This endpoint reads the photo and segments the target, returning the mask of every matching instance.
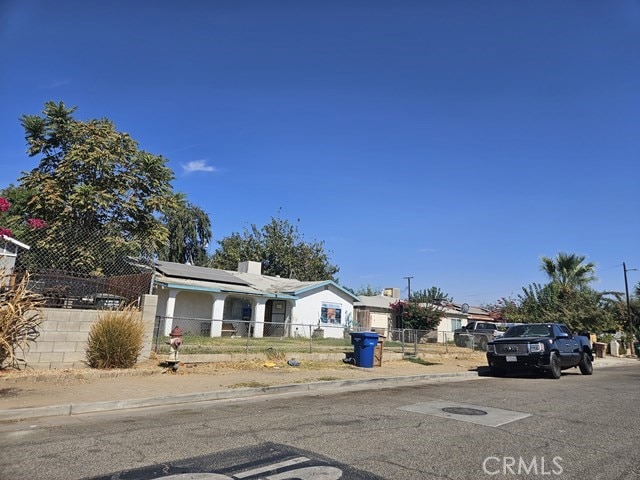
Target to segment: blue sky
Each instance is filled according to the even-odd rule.
[[[36,160],[28,157],[19,115],[39,113],[48,99],[77,106],[77,119],[107,117],[149,152],[165,156],[176,176],[173,186],[210,215],[216,241],[253,224],[263,225],[276,215],[297,223],[306,240],[324,241],[342,285],[407,288],[408,276],[413,290],[437,286],[459,301],[476,305],[519,293],[522,287],[546,279],[539,269],[541,255],[554,256],[560,251],[582,254],[597,265],[597,289],[624,291],[623,263],[640,270],[639,172],[640,130],[640,4],[634,0],[588,1],[354,1],[112,1],[108,2],[0,0],[0,188],[16,182],[21,172],[36,167]],[[640,271],[628,272],[630,286],[640,282]]]

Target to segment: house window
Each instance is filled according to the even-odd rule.
[[[456,318],[452,318],[451,321],[451,331],[454,331],[462,327],[461,319]]]
[[[327,324],[334,324],[341,325],[341,304],[327,303],[322,302],[321,310],[321,322]]]

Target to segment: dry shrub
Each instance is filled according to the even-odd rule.
[[[21,365],[26,366],[25,356],[29,349],[31,342],[35,342],[40,334],[38,327],[44,320],[40,309],[42,305],[42,297],[32,292],[28,289],[29,278],[26,274],[16,286],[0,294],[0,369],[8,367],[20,369]]]
[[[86,355],[88,365],[92,368],[104,369],[119,368],[132,368],[135,364],[144,344],[144,327],[137,309],[133,306],[128,306],[120,310],[105,311],[98,316],[98,320],[92,326],[88,337]]]

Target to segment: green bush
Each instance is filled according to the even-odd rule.
[[[144,326],[139,317],[139,313],[134,307],[127,307],[121,310],[107,311],[100,314],[97,321],[90,329],[87,345],[86,356],[88,365],[92,368],[104,369],[117,368],[130,368],[134,366],[143,347],[144,335]]]

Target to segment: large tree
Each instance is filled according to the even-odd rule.
[[[379,287],[375,287],[369,284],[365,285],[361,285],[358,289],[354,289],[347,287],[343,287],[352,293],[357,296],[380,296],[383,289]]]
[[[398,301],[389,305],[394,311],[397,316],[400,316],[402,328],[430,331],[436,329],[444,315],[444,309],[436,305],[428,303],[417,303],[413,302]]]
[[[71,229],[84,232],[101,232],[108,235],[118,235],[123,239],[146,238],[156,247],[167,241],[168,231],[157,216],[170,208],[174,199],[170,182],[174,174],[166,165],[166,159],[139,149],[137,143],[128,134],[117,131],[113,123],[106,119],[78,120],[73,117],[76,108],[67,108],[64,103],[46,102],[42,115],[25,115],[21,117],[30,156],[40,158],[38,166],[20,178],[23,187],[33,193],[28,203],[29,214],[45,220],[49,226],[55,226],[58,234]]]
[[[330,263],[328,256],[324,249],[324,242],[315,241],[311,242],[304,241],[296,225],[292,225],[288,220],[272,217],[270,222],[260,228],[253,223],[250,228],[245,228],[243,233],[235,232],[219,241],[219,247],[213,255],[211,261],[211,266],[222,269],[235,270],[239,262],[246,261],[254,261],[261,262],[263,274],[288,278],[293,278],[303,281],[334,280],[339,268]]]
[[[0,191],[0,229],[19,240],[24,241],[29,232],[35,227],[43,227],[47,224],[40,219],[30,217],[27,213],[29,200],[33,195],[33,193],[22,187],[10,185]]]
[[[619,298],[615,292],[599,292],[587,287],[573,290],[568,289],[559,283],[551,282],[545,285],[535,284],[524,287],[512,306],[508,311],[506,320],[512,322],[556,322],[565,323],[573,330],[579,332],[601,332],[617,328],[621,317],[617,314],[616,306],[620,304]]]
[[[445,302],[452,302],[453,298],[449,295],[445,293],[438,287],[433,286],[428,289],[421,290],[417,290],[411,294],[409,301],[419,303],[435,304],[439,304]]]
[[[545,256],[541,257],[541,270],[546,273],[552,283],[556,283],[566,289],[571,289],[582,288],[587,286],[596,279],[595,274],[595,264],[591,262],[585,263],[586,256],[559,252],[554,259]]]
[[[175,262],[201,266],[207,265],[208,257],[208,249],[212,236],[210,218],[202,209],[188,202],[182,194],[176,194],[173,207],[167,210],[163,217],[163,221],[169,231],[167,242],[158,253],[160,259]]]

